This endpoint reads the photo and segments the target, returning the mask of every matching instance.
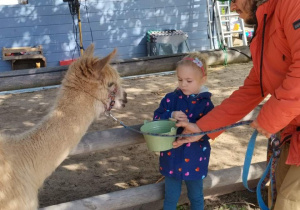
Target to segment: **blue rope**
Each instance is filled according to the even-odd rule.
[[[262,197],[261,190],[262,187],[265,187],[266,183],[270,180],[271,181],[272,197],[272,206],[271,208],[272,210],[276,200],[276,196],[277,192],[276,193],[275,178],[275,168],[278,157],[279,159],[280,151],[280,142],[276,135],[272,135],[270,139],[269,140],[268,150],[271,149],[272,153],[272,155],[264,172],[257,185],[256,189],[257,199],[259,206],[262,210],[269,210],[268,206],[265,203]],[[248,180],[249,169],[251,164],[252,157],[258,132],[259,131],[255,130],[252,135],[247,148],[243,169],[243,173],[242,177],[243,181],[243,185],[251,192],[255,192],[255,189],[250,189],[247,182]]]
[[[255,192],[255,189],[252,189],[248,187],[248,181],[247,183],[248,178],[249,170],[251,164],[252,158],[253,153],[255,145],[257,134],[258,136],[258,132],[259,131],[255,130],[252,135],[248,144],[248,145],[245,157],[244,163],[243,172],[242,176],[243,184],[249,191],[254,192]]]
[[[237,123],[228,126],[220,127],[220,128],[208,131],[195,133],[187,134],[179,134],[175,135],[161,134],[145,132],[140,131],[131,127],[127,126],[121,121],[117,120],[125,128],[130,130],[141,134],[154,136],[169,137],[190,137],[195,136],[208,134],[212,133],[217,132],[231,128],[232,128],[243,125],[248,125],[253,122],[252,121],[252,120],[245,121],[241,121]]]
[[[257,199],[259,206],[262,210],[269,210],[268,206],[267,206],[263,200],[261,192],[261,187],[264,187],[264,183],[263,185],[264,180],[268,175],[268,174],[270,171],[273,160],[273,157],[272,157],[269,162],[266,169],[263,174],[259,181],[256,189]]]

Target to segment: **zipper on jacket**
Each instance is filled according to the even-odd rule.
[[[261,54],[260,69],[260,81],[261,93],[262,97],[264,97],[264,93],[262,80],[262,76],[263,60],[264,46],[265,30],[266,24],[267,14],[264,14],[264,21],[262,35],[262,41]]]

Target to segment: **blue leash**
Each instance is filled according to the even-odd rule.
[[[252,121],[252,120],[245,121],[241,121],[237,123],[228,126],[220,127],[220,128],[208,131],[195,133],[187,134],[175,134],[177,135],[160,134],[147,132],[143,132],[139,130],[133,128],[124,124],[123,122],[119,120],[115,117],[109,112],[106,113],[106,115],[111,117],[116,121],[118,122],[125,128],[135,132],[138,133],[146,135],[156,136],[167,137],[190,137],[195,136],[208,134],[212,133],[217,132],[231,128],[232,128],[243,125],[248,125],[253,122]]]
[[[249,191],[254,192],[255,192],[255,189],[253,189],[249,188],[247,180],[248,180],[249,169],[251,164],[252,158],[253,153],[255,145],[257,134],[258,136],[258,132],[259,131],[255,130],[252,135],[248,144],[248,145],[245,157],[244,163],[243,172],[242,176],[243,184]]]
[[[248,144],[243,168],[243,172],[242,176],[243,184],[249,191],[254,192],[256,191],[257,196],[257,200],[260,208],[263,210],[269,210],[268,206],[267,206],[263,200],[261,192],[261,188],[265,187],[266,183],[271,179],[272,198],[272,205],[271,209],[272,209],[274,204],[275,204],[276,198],[275,174],[275,166],[277,162],[277,160],[280,154],[280,142],[278,138],[274,135],[273,134],[269,140],[270,144],[268,146],[268,150],[272,149],[272,155],[264,172],[257,185],[256,190],[254,189],[249,188],[247,181],[253,153],[258,132],[259,131],[255,130],[252,135]]]

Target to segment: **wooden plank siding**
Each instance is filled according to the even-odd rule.
[[[179,0],[81,0],[81,14],[83,42],[85,48],[92,42],[91,30],[96,48],[95,54],[101,57],[111,52],[114,48],[118,48],[118,59],[124,59],[142,57],[147,56],[146,41],[146,32],[149,30],[158,30],[173,29],[182,30],[188,33],[190,47],[192,51],[199,51],[209,49],[209,42],[207,34],[207,23],[206,0],[200,0],[196,1],[190,0],[185,1]],[[59,61],[75,58],[79,56],[76,46],[75,37],[73,31],[73,24],[67,3],[62,0],[30,0],[27,5],[0,6],[0,47],[10,48],[43,45],[44,56],[47,58],[47,66],[52,67],[59,66]],[[9,61],[4,61],[0,57],[0,72],[11,70],[11,65]],[[80,43],[78,37],[76,42]],[[88,14],[86,11],[86,6],[88,9]]]

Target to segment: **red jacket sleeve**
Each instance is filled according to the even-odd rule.
[[[198,126],[202,131],[206,131],[222,127],[236,122],[241,119],[251,111],[264,99],[261,95],[261,91],[259,82],[255,74],[255,70],[252,68],[249,75],[245,80],[243,85],[237,90],[228,98],[223,101],[220,105],[216,107],[206,115],[196,122]],[[217,133],[212,133],[208,135],[212,140],[223,132],[219,132]],[[264,94],[267,95],[267,93]]]

